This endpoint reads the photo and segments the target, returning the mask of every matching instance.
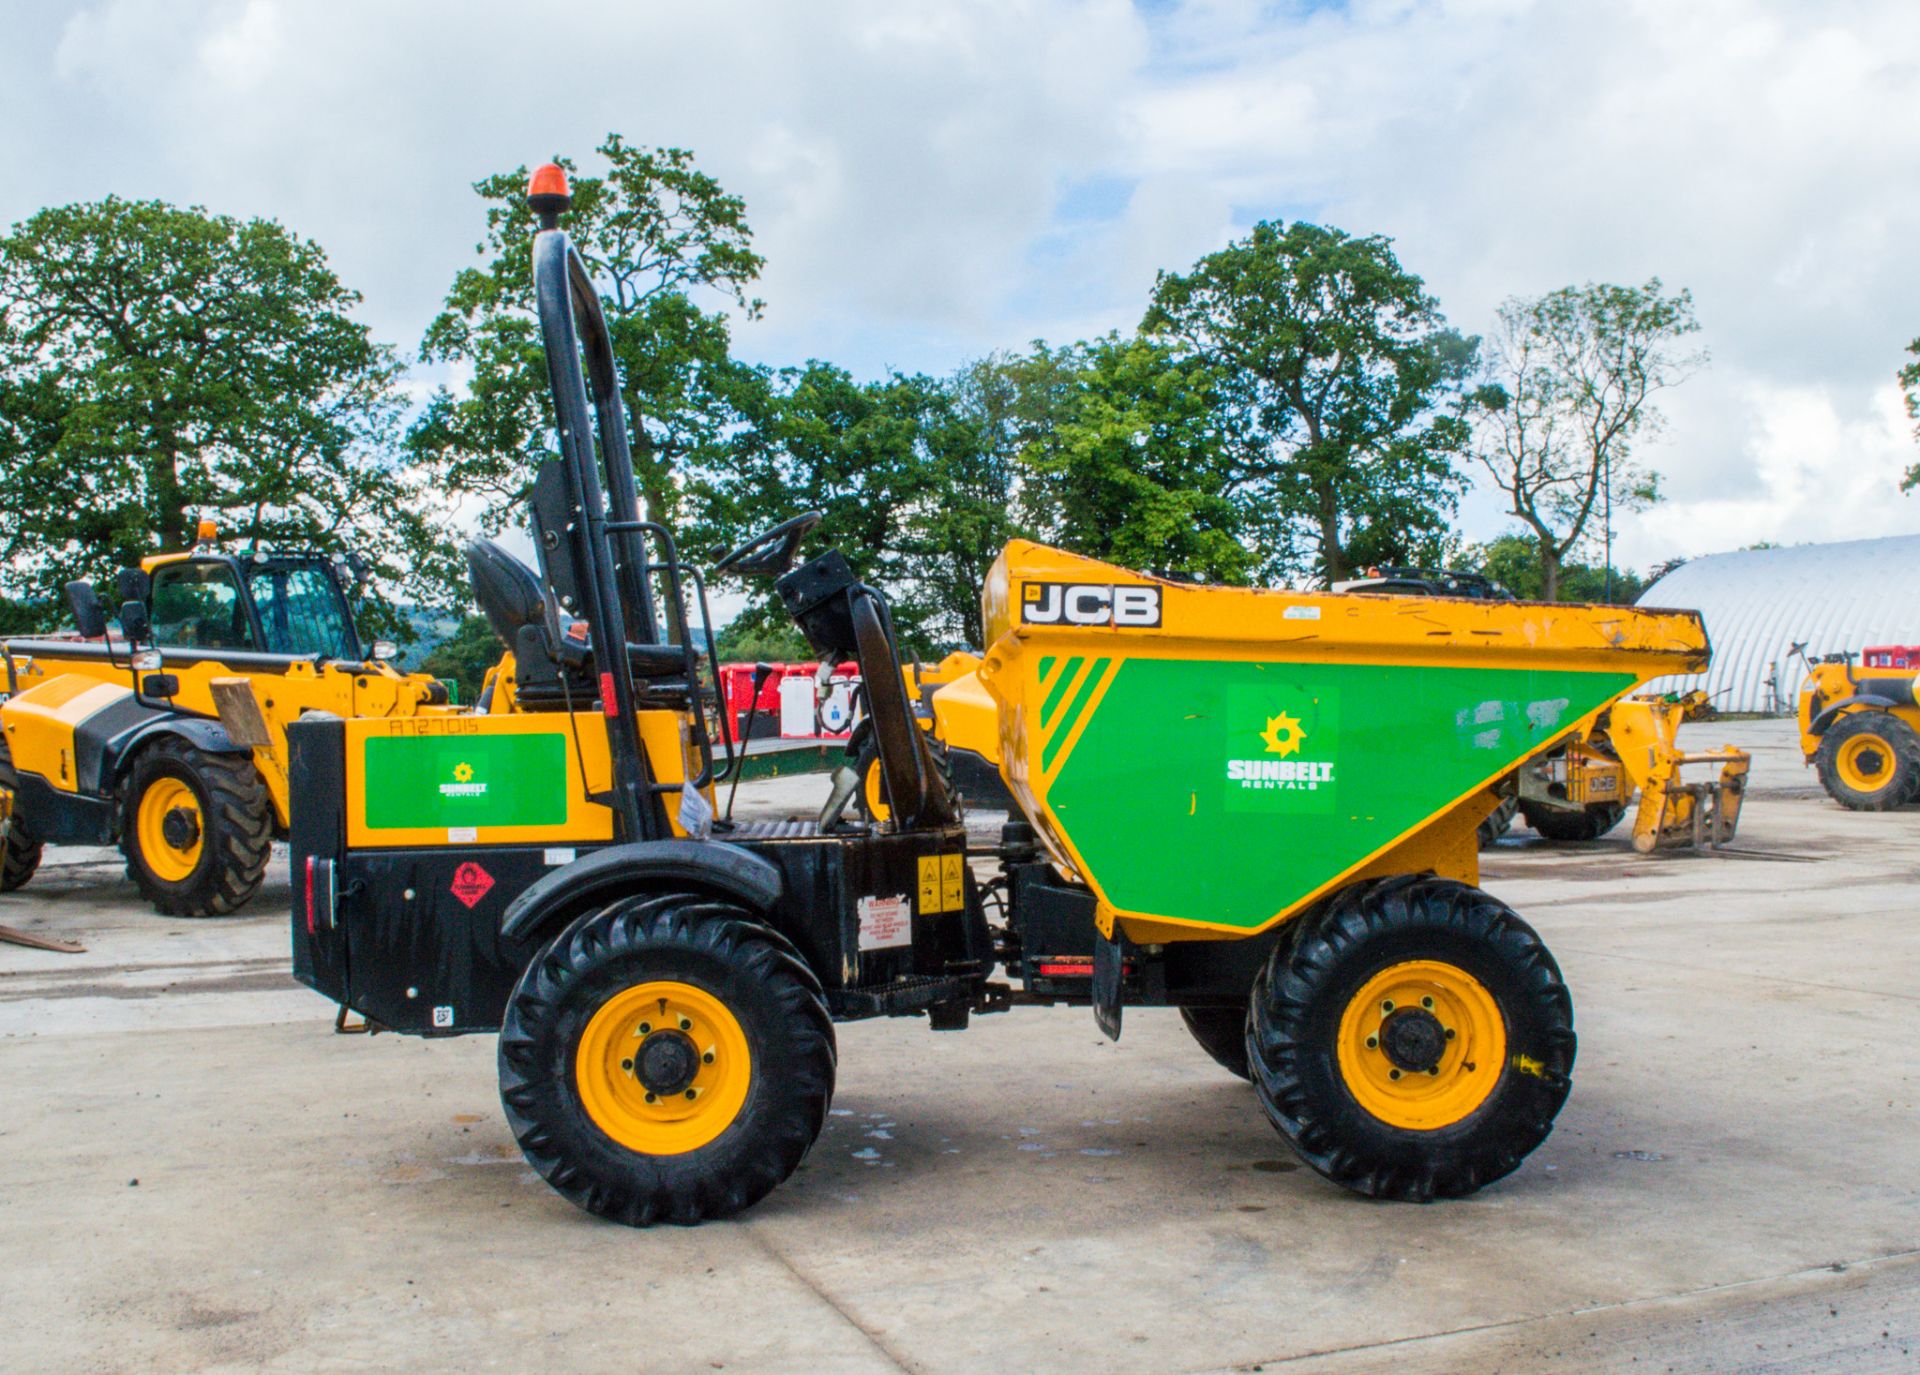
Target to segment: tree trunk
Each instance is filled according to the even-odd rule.
[[[1329,584],[1349,578],[1351,574],[1339,534],[1339,513],[1333,497],[1330,493],[1322,495],[1319,519],[1321,551],[1324,576]]]
[[[1538,543],[1542,601],[1559,601],[1559,585],[1562,560],[1547,539],[1540,539]]]

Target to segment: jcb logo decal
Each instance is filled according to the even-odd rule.
[[[1030,582],[1022,584],[1021,623],[1035,625],[1113,626],[1117,628],[1158,628],[1161,624],[1161,589],[1155,586],[1127,585],[1096,585]]]

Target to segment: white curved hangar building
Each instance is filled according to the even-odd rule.
[[[1639,606],[1701,611],[1714,651],[1708,674],[1655,680],[1651,689],[1676,690],[1704,685],[1721,711],[1762,712],[1791,710],[1805,669],[1790,647],[1800,641],[1813,656],[1883,644],[1920,644],[1920,535],[1725,553],[1695,559],[1659,579],[1641,595]]]

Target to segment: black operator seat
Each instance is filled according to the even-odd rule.
[[[571,667],[581,671],[568,675],[569,688],[576,681],[589,693],[597,689],[584,672],[584,660],[592,649],[586,623],[550,611],[546,593],[533,570],[494,541],[482,538],[471,541],[466,549],[474,598],[498,635],[514,649],[519,683],[536,696],[544,696],[543,689],[558,689],[561,673]],[[659,679],[684,674],[687,660],[681,646],[627,644],[632,674],[643,679]],[[557,639],[548,627],[557,628]]]

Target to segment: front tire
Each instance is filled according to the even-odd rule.
[[[1814,755],[1817,775],[1830,797],[1851,810],[1884,811],[1909,803],[1920,790],[1920,735],[1891,712],[1872,710],[1847,713],[1831,724]]]
[[[1180,1014],[1183,1024],[1196,1041],[1217,1064],[1244,1080],[1252,1079],[1247,1050],[1248,1015],[1244,1007],[1181,1007]]]
[[[196,917],[228,914],[246,903],[260,887],[271,851],[272,819],[269,797],[250,756],[209,754],[172,735],[145,749],[135,762],[128,787],[122,825],[122,844],[129,875],[156,910],[165,915]]]
[[[1509,1173],[1546,1138],[1569,1090],[1575,1047],[1570,999],[1557,967],[1539,938],[1511,909],[1477,888],[1434,877],[1404,877],[1352,885],[1300,921],[1292,940],[1277,947],[1253,989],[1250,1049],[1257,1094],[1270,1120],[1305,1162],[1326,1177],[1360,1194],[1405,1201],[1464,1196]]]
[[[795,1170],[824,1126],[837,1070],[835,1037],[819,982],[790,945],[733,904],[687,894],[628,897],[578,918],[530,963],[509,1001],[499,1045],[499,1074],[505,1115],[528,1161],[555,1190],[588,1212],[635,1227],[662,1222],[689,1225],[737,1213],[761,1199]]]

